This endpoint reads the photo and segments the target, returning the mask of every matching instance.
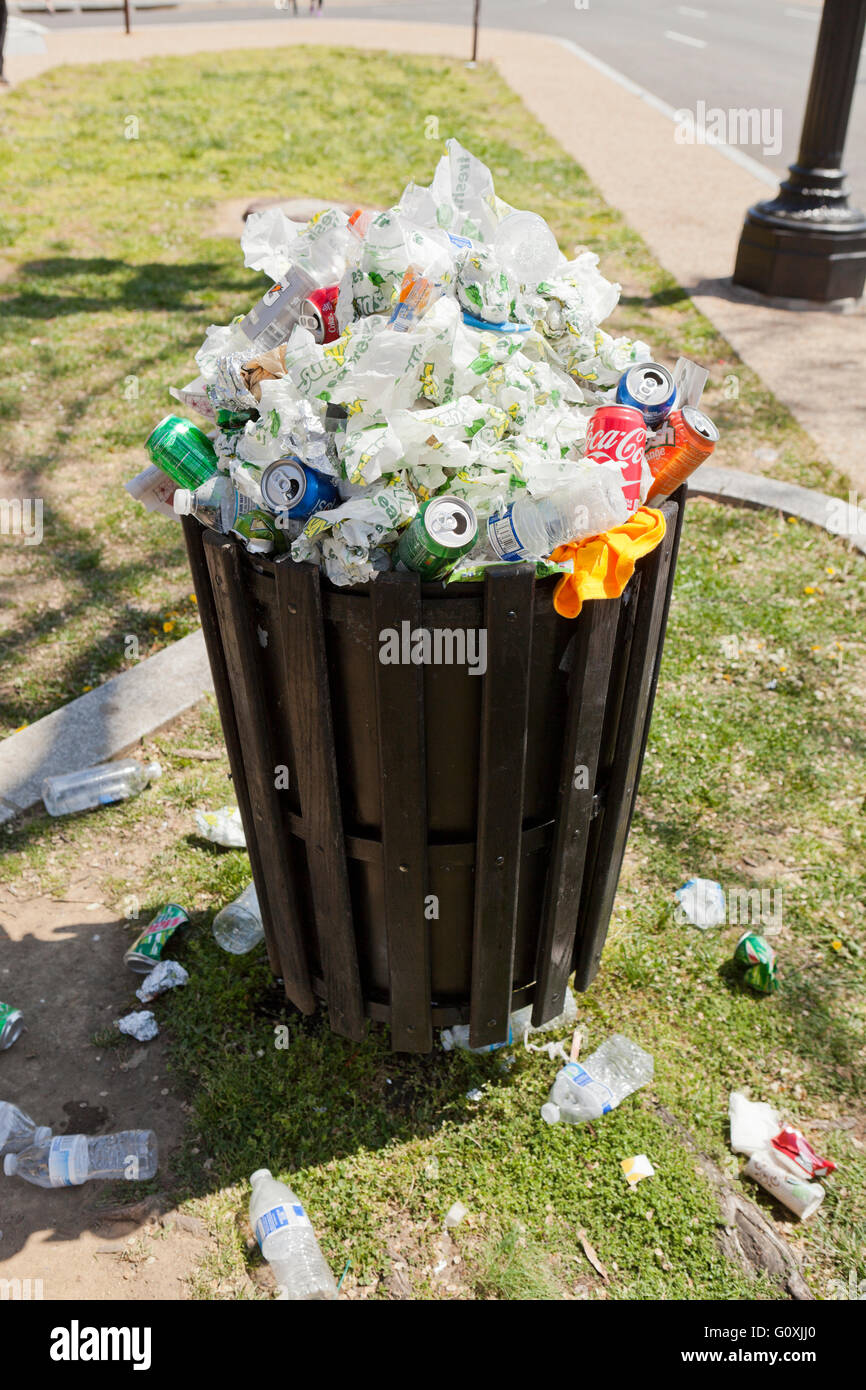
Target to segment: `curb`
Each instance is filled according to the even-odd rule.
[[[3,741],[0,774],[0,825],[39,804],[43,779],[60,772],[76,770],[115,758],[177,718],[214,690],[202,632],[196,631]],[[840,538],[848,539],[860,552],[866,554],[866,508],[766,476],[705,465],[689,481],[689,495],[733,505],[774,510],[815,525]],[[834,510],[841,524],[833,526]]]
[[[119,756],[199,702],[213,688],[203,634],[198,630],[4,740],[0,768],[0,825],[40,803],[42,782],[47,776],[88,767]]]

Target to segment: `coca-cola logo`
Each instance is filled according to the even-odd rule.
[[[606,430],[601,422],[595,427],[590,423],[587,432],[587,454],[603,457],[624,466],[637,463],[639,468],[642,462],[646,438],[646,430],[643,426],[628,430],[610,428]]]

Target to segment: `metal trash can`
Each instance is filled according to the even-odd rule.
[[[239,542],[184,519],[186,541],[232,774],[263,917],[270,964],[292,1002],[305,1013],[325,999],[333,1031],[355,1040],[363,1035],[366,1017],[389,1023],[394,1050],[425,1052],[432,1048],[433,1028],[469,1021],[473,1047],[506,1039],[510,1011],[532,1001],[535,1025],[561,1012],[568,976],[584,991],[597,973],[631,821],[659,669],[685,501],[684,487],[662,506],[668,528],[662,544],[640,561],[621,598],[587,602],[577,620],[562,619],[553,608],[554,577],[536,580],[533,566],[498,565],[481,584],[421,584],[415,573],[385,572],[369,585],[337,589],[313,565],[249,555]]]

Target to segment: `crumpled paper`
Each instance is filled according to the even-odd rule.
[[[190,978],[188,972],[175,960],[166,959],[159,962],[145,978],[140,988],[135,991],[137,998],[143,1003],[148,1003],[162,993],[174,988],[185,986]],[[139,1017],[139,1015],[130,1015],[130,1017]]]

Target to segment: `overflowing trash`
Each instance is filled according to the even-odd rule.
[[[24,1029],[23,1017],[20,1010],[13,1006],[0,1001],[0,1050],[4,1050],[12,1046]]]
[[[174,988],[186,986],[190,976],[183,966],[173,960],[161,960],[145,978],[143,984],[135,992],[138,999],[143,1003],[148,1003],[159,995]]]
[[[44,1188],[76,1186],[92,1180],[118,1180],[143,1181],[154,1177],[158,1167],[158,1149],[156,1135],[151,1130],[137,1130],[93,1137],[82,1135],[67,1135],[38,1139],[29,1147],[4,1155],[4,1173],[8,1176],[17,1176],[34,1185]]]
[[[727,907],[724,891],[720,883],[703,878],[688,879],[674,894],[678,904],[677,913],[680,920],[685,921],[703,930],[724,924],[727,916]]]
[[[51,1139],[51,1128],[46,1126],[38,1127],[30,1117],[13,1103],[0,1101],[0,1156],[10,1153],[15,1153],[32,1146],[42,1146]]]
[[[131,759],[104,764],[47,778],[42,784],[42,801],[51,816],[61,816],[124,800],[142,791],[152,781],[161,776],[162,770],[158,761],[143,765]]]
[[[180,406],[203,417],[204,429],[179,416],[165,416],[146,441],[150,464],[126,488],[149,510],[196,518],[201,524],[239,537],[250,552],[313,562],[336,586],[367,583],[389,568],[414,570],[427,580],[473,580],[491,563],[534,560],[539,572],[584,577],[556,591],[559,611],[570,612],[594,592],[585,578],[599,566],[584,564],[574,548],[594,536],[612,537],[601,593],[621,592],[636,557],[659,542],[665,529],[654,507],[713,451],[719,432],[698,407],[707,372],[683,358],[669,371],[642,341],[612,336],[601,327],[620,297],[588,250],[567,261],[544,219],[498,198],[489,168],[451,139],[428,187],[409,183],[396,205],[378,214],[329,208],[301,226],[276,207],[248,217],[241,241],[246,266],[265,272],[272,283],[258,304],[226,326],[211,325],[196,358],[199,376],[171,393]]]
[[[158,1036],[159,1030],[153,1011],[143,1010],[132,1012],[120,1019],[115,1021],[120,1032],[133,1038],[140,1042],[144,1042],[152,1040]]]
[[[542,1117],[549,1125],[562,1121],[571,1124],[580,1124],[600,1117],[618,1106],[625,1098],[651,1081],[654,1073],[653,1057],[624,1035],[614,1033],[582,1064],[578,1062],[569,1062],[561,1068],[554,1081],[548,1100],[541,1108]]]
[[[262,1253],[270,1266],[278,1287],[278,1299],[292,1301],[332,1300],[337,1298],[337,1285],[320,1249],[311,1223],[295,1193],[284,1183],[274,1178],[269,1170],[261,1169],[252,1174],[249,1219]]]
[[[743,974],[743,982],[757,992],[769,994],[776,992],[779,987],[776,963],[776,953],[763,937],[753,932],[746,932],[738,941],[734,951],[733,958],[736,963],[747,967]]]
[[[645,1178],[655,1176],[655,1171],[647,1155],[640,1154],[621,1161],[621,1166],[626,1179],[630,1187],[634,1187]]]
[[[161,960],[164,947],[175,931],[189,924],[189,917],[185,910],[176,904],[167,904],[156,916],[124,954],[124,963],[136,974],[148,974]]]
[[[238,807],[224,806],[213,812],[195,811],[196,826],[203,838],[226,848],[246,848],[245,834]]]
[[[264,931],[255,884],[251,883],[235,900],[224,907],[215,917],[212,927],[214,938],[224,950],[232,954],[246,954],[264,940]]]
[[[741,1092],[731,1092],[729,1100],[731,1146],[734,1152],[745,1154],[749,1160],[743,1171],[803,1221],[812,1215],[823,1200],[826,1191],[814,1178],[829,1176],[837,1168],[834,1162],[818,1155],[800,1131],[783,1123],[779,1113],[769,1104],[751,1101]]]

